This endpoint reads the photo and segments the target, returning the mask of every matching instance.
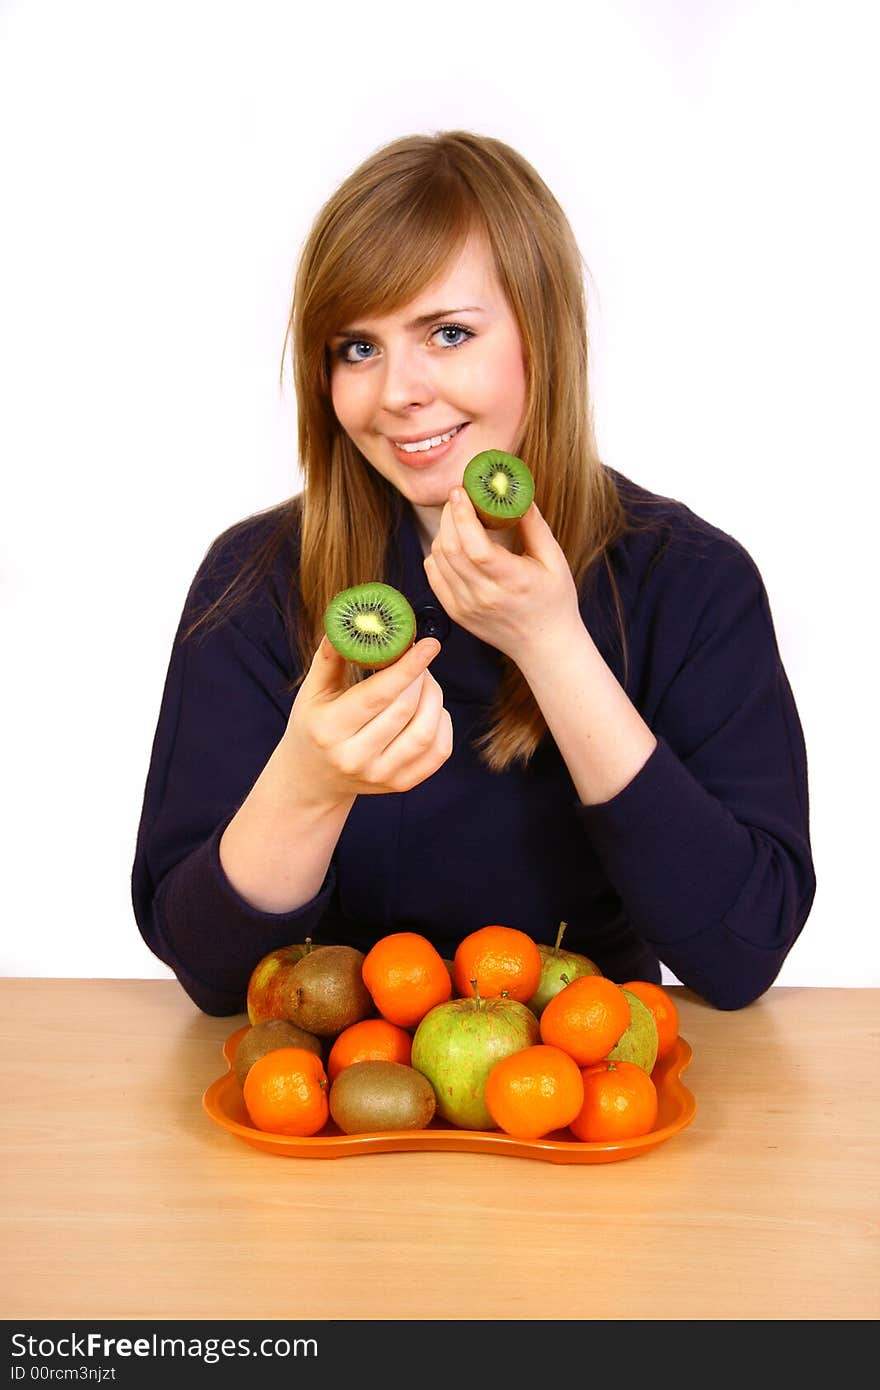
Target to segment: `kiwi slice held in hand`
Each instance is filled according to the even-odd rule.
[[[526,464],[517,457],[503,451],[489,449],[474,456],[466,466],[463,477],[463,485],[481,521],[488,529],[506,529],[515,525],[528,509],[534,498],[534,480]]]
[[[403,594],[385,583],[375,581],[358,585],[336,594],[327,607],[324,618],[324,627],[329,640],[339,653],[349,661],[372,670],[382,669],[399,659],[415,640],[416,621],[413,609]]]

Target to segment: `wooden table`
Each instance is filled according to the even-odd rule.
[[[737,1014],[716,1012],[682,989],[673,991],[695,1056],[683,1079],[697,1098],[697,1116],[688,1128],[641,1157],[604,1165],[568,1166],[483,1154],[402,1153],[330,1160],[281,1158],[243,1143],[211,1123],[201,1109],[201,1093],[225,1068],[219,1045],[246,1017],[212,1018],[199,1013],[174,981],[9,979],[2,981],[4,1164],[2,1266],[3,1318],[208,1319],[875,1319],[878,1315],[878,990],[778,988]]]

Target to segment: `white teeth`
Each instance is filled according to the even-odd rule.
[[[443,442],[447,442],[464,427],[459,425],[449,432],[445,434],[411,444],[399,444],[394,440],[397,447],[408,453],[422,452],[437,446]]]

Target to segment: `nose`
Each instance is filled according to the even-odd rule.
[[[389,414],[398,413],[414,405],[422,405],[434,398],[434,389],[430,365],[416,346],[405,343],[390,345],[385,348],[385,369],[382,387],[382,405]]]

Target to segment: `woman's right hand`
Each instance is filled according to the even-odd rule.
[[[324,635],[295,700],[282,742],[297,768],[298,796],[325,807],[351,802],[356,795],[407,791],[425,780],[445,762],[452,752],[453,734],[450,716],[443,706],[442,690],[427,668],[441,648],[433,637],[420,640],[392,665],[345,689],[343,682],[345,661]]]

